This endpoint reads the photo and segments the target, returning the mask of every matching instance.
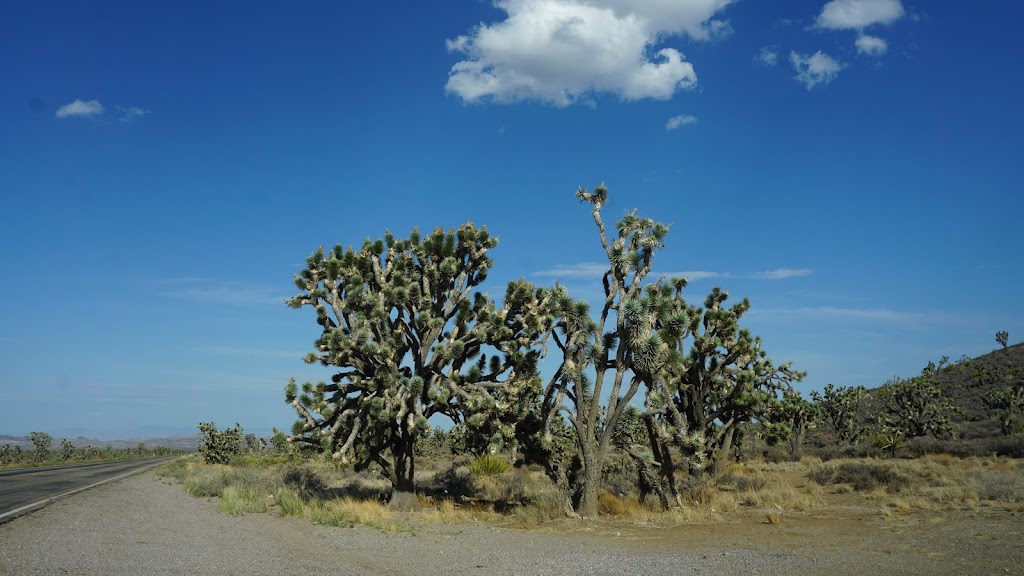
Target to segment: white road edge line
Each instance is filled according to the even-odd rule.
[[[0,515],[0,522],[3,522],[5,518],[36,507],[41,507],[52,501],[75,494],[79,492],[87,490],[103,484],[121,479],[138,473],[163,463],[164,462],[157,462],[121,475],[111,478],[55,496],[30,504]]]

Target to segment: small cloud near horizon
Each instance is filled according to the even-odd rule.
[[[814,270],[801,268],[783,268],[785,267],[754,273],[750,277],[754,279],[773,280],[777,280],[801,277],[807,276],[812,274]]]
[[[275,294],[269,291],[250,287],[242,287],[229,284],[209,281],[198,281],[193,285],[159,292],[159,296],[175,299],[229,305],[242,307],[276,305],[283,306],[288,296],[279,294]],[[187,281],[173,282],[179,285],[190,283]]]
[[[668,272],[652,271],[649,277],[682,277],[692,282],[711,279],[742,279],[765,280],[782,280],[812,275],[814,270],[805,268],[791,268],[781,267],[746,275],[711,271],[688,271]],[[563,278],[600,278],[609,268],[606,263],[589,262],[572,265],[557,265],[549,269],[535,272],[538,276],[543,276]]]

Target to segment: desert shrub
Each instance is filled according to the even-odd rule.
[[[602,471],[602,488],[607,491],[618,496],[633,495],[637,493],[638,482],[639,474],[636,466],[631,460],[621,457],[616,458],[614,457],[609,459]]]
[[[197,497],[218,497],[225,487],[229,486],[229,479],[224,466],[209,466],[192,463],[187,466],[186,473],[183,483],[186,492]]]
[[[714,498],[717,492],[714,484],[714,480],[709,477],[701,475],[702,476],[687,475],[679,483],[679,489],[681,497],[686,501],[693,504],[702,505],[710,503]]]
[[[625,502],[617,496],[606,491],[602,491],[598,497],[598,510],[600,514],[604,515],[621,516],[627,513],[629,508]]]
[[[281,515],[288,516],[303,516],[305,508],[304,502],[302,496],[293,489],[281,488],[274,492],[274,500]]]
[[[821,485],[847,484],[857,491],[869,491],[880,487],[891,493],[898,493],[910,487],[913,479],[889,465],[872,462],[847,462],[836,465],[827,464],[813,468],[808,474],[808,478]]]
[[[1019,458],[1024,458],[1024,436],[1012,436],[1008,437],[993,438],[987,444],[990,449],[987,453],[1002,457]]]
[[[489,454],[484,454],[471,461],[467,467],[471,474],[478,477],[493,476],[504,473],[511,469],[512,465],[506,460],[500,457]]]
[[[305,499],[312,499],[320,497],[326,492],[327,487],[317,471],[308,466],[299,466],[287,469],[283,475],[283,481],[285,486],[294,490],[301,497]]]
[[[795,461],[799,459],[799,455],[790,450],[785,448],[782,446],[770,446],[765,449],[762,454],[765,461],[775,464]]]
[[[246,513],[265,512],[269,509],[270,496],[264,491],[252,486],[241,486],[232,484],[225,487],[221,492],[217,510],[234,516],[238,516]]]
[[[474,477],[465,466],[457,466],[454,462],[450,467],[435,476],[436,490],[446,498],[453,498],[460,499],[474,496],[475,490]]]
[[[768,482],[766,478],[759,474],[741,474],[730,470],[716,480],[718,487],[728,486],[732,486],[738,491],[751,491],[762,490],[767,486]]]
[[[1005,502],[1024,502],[1024,477],[1020,472],[1002,471],[987,469],[977,473],[973,480],[978,498],[982,500]]]

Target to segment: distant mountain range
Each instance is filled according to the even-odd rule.
[[[197,433],[192,435],[177,435],[160,438],[150,438],[130,440],[99,440],[80,436],[69,440],[74,446],[79,448],[89,446],[96,448],[105,448],[109,446],[114,449],[134,448],[142,441],[147,448],[163,447],[184,450],[196,450],[200,437]],[[32,449],[32,444],[27,436],[0,435],[0,446],[7,444],[14,446],[20,446],[24,449]],[[55,437],[51,449],[57,449],[62,438]]]

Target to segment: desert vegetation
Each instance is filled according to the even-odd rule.
[[[161,473],[178,480],[195,496],[219,497],[225,513],[276,512],[331,525],[371,524],[393,530],[398,516],[410,512],[437,519],[485,519],[532,524],[569,517],[615,516],[644,521],[680,522],[757,509],[773,525],[790,512],[820,509],[846,497],[890,511],[997,506],[1019,509],[1024,495],[1019,457],[1024,456],[1024,347],[1008,345],[1006,332],[996,333],[1001,348],[981,358],[929,362],[917,376],[893,379],[876,388],[827,386],[805,398],[792,386],[806,376],[790,364],[771,361],[760,339],[740,325],[751,304],[746,298],[730,304],[728,292],[717,286],[696,305],[685,300],[686,278],[651,278],[656,253],[664,248],[670,226],[631,212],[610,226],[602,215],[609,191],[603,186],[575,193],[589,209],[606,262],[599,302],[576,299],[563,286],[539,287],[523,279],[508,284],[500,302],[482,290],[498,239],[470,223],[455,229],[365,241],[360,248],[316,249],[294,281],[300,292],[287,305],[313,309],[319,333],[306,360],[334,370],[330,382],[287,383],[284,396],[299,416],[289,435],[276,430],[269,442],[241,430],[200,423],[202,461],[178,461]],[[543,376],[538,366],[545,357],[554,359],[554,373]]]
[[[63,439],[56,446],[51,435],[45,432],[32,431],[27,438],[32,446],[26,450],[20,443],[6,443],[0,447],[0,469],[88,463],[95,462],[127,460],[187,453],[187,451],[159,446],[148,448],[143,441],[130,448],[114,448],[109,446],[102,448],[90,446],[75,446],[69,439]]]

